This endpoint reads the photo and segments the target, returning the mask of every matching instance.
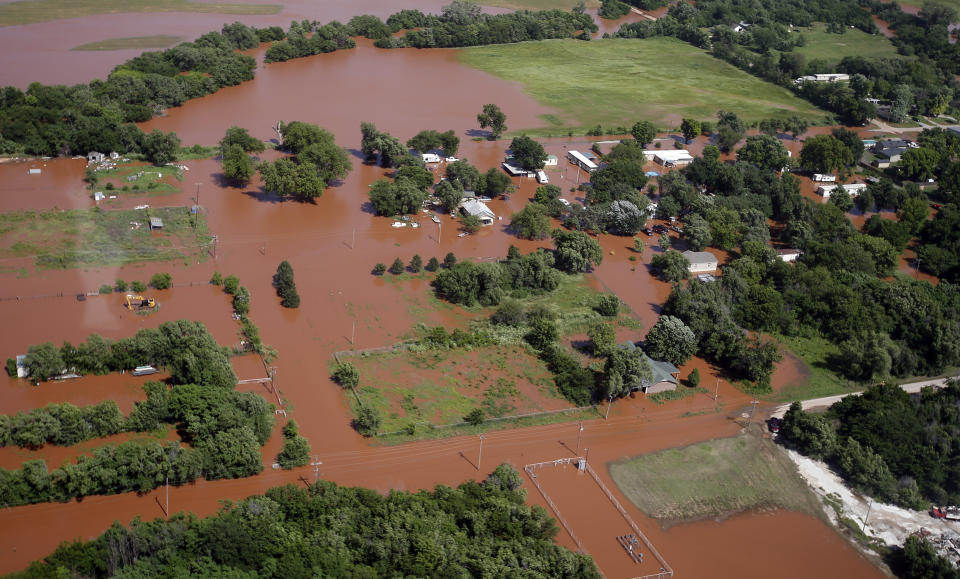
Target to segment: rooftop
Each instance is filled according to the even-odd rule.
[[[717,263],[719,259],[711,253],[707,252],[696,252],[688,250],[681,253],[692,264],[702,264]]]

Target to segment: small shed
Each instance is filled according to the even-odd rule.
[[[150,230],[160,229],[164,228],[163,227],[163,222],[161,218],[157,217],[150,217]]]
[[[98,202],[106,198],[103,192],[100,191],[96,191],[93,196],[95,201]]]
[[[545,166],[558,166],[559,160],[557,155],[548,154],[545,162]]]
[[[102,153],[94,151],[90,151],[87,156],[87,160],[88,164],[94,164],[101,163],[105,160],[106,156]]]
[[[778,258],[785,262],[795,262],[799,258],[802,253],[799,249],[781,249],[777,250],[777,254]]]
[[[27,378],[29,375],[29,370],[26,365],[26,361],[27,355],[16,355],[16,370],[17,378]]]
[[[434,153],[422,153],[422,159],[424,163],[440,163],[442,160],[440,156]]]
[[[681,253],[690,263],[689,270],[691,273],[712,272],[718,270],[718,258],[711,253],[707,252],[696,252],[688,250]]]

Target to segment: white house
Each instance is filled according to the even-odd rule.
[[[465,199],[460,206],[460,210],[463,215],[472,215],[478,217],[484,225],[491,225],[496,219],[495,213],[487,207],[487,205],[482,202],[475,199]]]
[[[576,150],[572,150],[567,153],[568,160],[572,163],[581,167],[589,172],[592,172],[598,169],[598,166],[584,154]]]
[[[812,180],[818,182],[836,182],[836,176],[831,174],[822,174],[816,173],[812,175]]]
[[[643,153],[646,161],[653,161],[665,167],[682,166],[690,163],[695,159],[688,150],[682,149],[678,150],[674,149],[658,150],[643,150]]]
[[[795,84],[801,84],[805,82],[832,82],[849,81],[850,79],[849,74],[839,73],[831,73],[827,74],[819,74],[802,76],[794,80]]]
[[[558,158],[556,155],[548,154],[545,162],[545,166],[558,166]]]
[[[434,153],[422,153],[422,159],[425,163],[429,164],[434,163],[440,163],[442,160],[440,156]]]
[[[691,273],[712,272],[718,270],[718,258],[711,253],[707,252],[696,252],[688,250],[681,253],[690,263],[689,270]]]
[[[829,198],[834,191],[839,187],[841,187],[849,193],[851,197],[856,197],[867,188],[867,185],[863,183],[851,183],[853,184],[833,185],[822,185],[817,190],[818,194],[825,198]]]
[[[799,250],[795,249],[781,249],[777,250],[777,254],[778,258],[785,262],[795,262],[799,257],[803,253]]]

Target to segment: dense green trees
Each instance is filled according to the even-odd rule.
[[[295,286],[293,267],[285,260],[278,265],[277,271],[273,279],[273,284],[277,292],[278,296],[282,298],[281,305],[287,308],[298,308],[301,301]]]
[[[621,398],[627,395],[631,390],[638,389],[652,381],[653,374],[648,361],[640,349],[629,349],[615,348],[610,354],[606,361],[604,368],[606,396],[610,397]]]
[[[373,123],[361,122],[361,151],[368,160],[373,161],[379,160],[381,166],[390,168],[400,166],[402,160],[409,156],[409,152],[400,140],[386,132],[380,132]]]
[[[737,151],[737,160],[753,164],[761,168],[774,171],[779,171],[789,165],[789,152],[781,142],[774,137],[766,135],[756,135],[747,137],[745,145]]]
[[[355,388],[359,382],[359,374],[355,366],[349,362],[345,362],[337,365],[332,374],[332,378],[339,384],[345,388]]]
[[[255,170],[253,161],[240,145],[236,144],[231,144],[224,149],[221,154],[221,158],[224,176],[228,179],[244,184],[249,182]]]
[[[700,121],[694,119],[684,118],[681,124],[681,131],[687,143],[689,142],[701,134],[702,127]]]
[[[125,575],[156,576],[165,574],[246,577],[270,577],[335,576],[370,577],[397,574],[408,576],[505,576],[514,573],[519,566],[536,576],[596,578],[600,575],[589,556],[575,554],[552,543],[559,527],[543,508],[526,506],[521,476],[508,465],[501,465],[482,482],[467,481],[455,489],[440,485],[431,491],[378,493],[369,489],[341,487],[322,481],[305,489],[291,485],[269,489],[265,494],[226,505],[215,515],[202,519],[182,514],[150,522],[134,521],[128,529],[117,523],[93,541],[66,544],[24,572],[25,577],[38,578],[66,574],[90,577]],[[104,555],[117,545],[124,545],[124,555],[115,557]],[[334,543],[341,545],[336,550],[326,547]]]
[[[354,48],[355,42],[349,37],[356,31],[352,28],[335,21],[325,25],[320,25],[316,22],[305,20],[293,22],[287,34],[287,39],[274,42],[265,54],[265,62],[282,62],[291,59],[332,52],[337,50]],[[370,32],[371,28],[367,26],[363,32]]]
[[[292,196],[301,201],[310,201],[320,196],[324,189],[324,183],[317,174],[315,168],[305,164],[298,164],[289,159],[282,158],[274,162],[264,162],[258,167],[266,190],[277,193],[281,197]]]
[[[280,452],[277,457],[277,461],[283,469],[290,469],[308,464],[310,457],[310,445],[306,438],[300,435],[298,426],[295,420],[291,419],[284,427],[282,432],[284,444]]]
[[[562,271],[569,273],[577,273],[590,271],[594,266],[598,266],[602,262],[603,256],[602,250],[598,242],[583,232],[573,231],[565,231],[557,229],[551,233],[556,247],[556,267]]]
[[[631,129],[631,134],[640,146],[643,147],[652,142],[656,137],[656,127],[650,121],[642,120],[635,123]]]
[[[29,448],[39,448],[46,444],[65,446],[71,446],[88,439],[109,436],[124,430],[124,418],[115,402],[106,401],[96,405],[79,408],[68,403],[60,404],[52,404],[26,412],[21,411],[14,415],[0,415],[0,446],[12,445]]]
[[[376,214],[385,216],[417,213],[429,194],[408,178],[399,178],[394,181],[383,179],[378,180],[371,185],[368,193],[374,210]]]
[[[545,214],[542,206],[535,203],[530,203],[521,210],[511,216],[510,227],[519,237],[526,239],[545,239],[550,235],[551,229],[550,219]]]
[[[818,135],[806,140],[800,153],[800,166],[807,170],[828,173],[853,164],[855,160],[849,147],[832,135]]]
[[[420,153],[425,153],[434,150],[440,149],[447,157],[453,157],[457,154],[459,146],[459,138],[452,129],[442,133],[434,130],[424,130],[419,133],[407,141],[406,146]]]
[[[522,168],[531,171],[542,169],[547,158],[547,155],[542,145],[533,139],[524,135],[522,135],[512,140],[509,148],[515,162]]]
[[[438,295],[451,302],[469,305],[478,303],[482,305],[497,305],[507,291],[517,294],[550,292],[559,285],[561,274],[554,267],[554,258],[551,253],[541,250],[525,255],[518,255],[498,263],[477,263],[466,261],[457,263],[438,273],[436,277],[431,283]]]
[[[655,359],[668,361],[675,365],[679,366],[685,363],[695,354],[697,347],[697,339],[691,330],[678,318],[668,315],[664,315],[659,317],[656,323],[649,331],[644,342],[644,351],[650,356]]]
[[[689,260],[679,252],[675,250],[668,249],[662,253],[655,255],[650,261],[651,269],[664,281],[675,282],[687,279],[689,276]]]
[[[282,144],[280,148],[293,154],[293,159],[281,158],[274,162],[265,162],[260,164],[259,169],[266,190],[275,192],[281,196],[292,196],[301,201],[311,201],[321,195],[325,187],[337,180],[345,177],[352,167],[347,152],[336,145],[332,134],[318,126],[298,121],[281,124]]]

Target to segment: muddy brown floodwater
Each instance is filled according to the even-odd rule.
[[[264,192],[257,181],[246,187],[224,186],[215,160],[189,161],[182,192],[148,198],[152,206],[189,206],[198,187],[210,230],[218,236],[217,253],[196,263],[170,262],[101,269],[33,272],[23,279],[9,269],[0,274],[0,298],[0,316],[9,330],[0,335],[0,355],[11,356],[40,341],[79,341],[93,331],[114,339],[180,317],[203,321],[222,345],[238,339],[227,296],[204,284],[214,271],[237,275],[252,293],[251,317],[265,342],[277,349],[277,383],[290,417],[296,419],[323,464],[318,476],[337,482],[379,489],[421,489],[480,477],[502,461],[517,466],[573,455],[578,425],[571,423],[487,433],[481,464],[477,437],[463,437],[391,446],[373,446],[353,431],[340,388],[328,380],[328,363],[334,351],[393,344],[417,323],[463,325],[462,310],[430,308],[429,284],[371,277],[373,264],[455,253],[460,259],[502,257],[512,243],[525,252],[550,243],[518,240],[507,231],[509,215],[523,207],[537,188],[535,181],[514,179],[518,191],[489,205],[502,220],[476,234],[458,238],[454,220],[441,214],[441,227],[419,214],[420,228],[392,228],[389,220],[370,214],[366,187],[385,172],[355,159],[351,175],[310,205],[284,201]],[[216,143],[231,124],[243,126],[260,139],[274,138],[270,128],[278,119],[316,122],[335,132],[339,144],[356,148],[364,119],[404,140],[423,129],[454,129],[462,141],[460,154],[484,171],[498,165],[509,142],[473,141],[476,114],[484,103],[496,102],[505,110],[511,127],[537,127],[540,114],[552,112],[524,95],[519,87],[459,65],[452,50],[377,50],[364,41],[354,50],[267,66],[252,81],[191,103],[143,126],[177,131],[186,143]],[[775,560],[781,576],[808,576],[823,568],[861,577],[879,576],[838,534],[816,520],[782,512],[683,525],[664,533],[616,494],[681,576],[768,576]],[[702,394],[659,406],[642,397],[616,402],[607,420],[585,421],[583,442],[592,464],[612,489],[603,464],[635,455],[736,433],[740,427],[729,419],[749,408],[750,398],[722,380],[718,399]],[[60,541],[97,536],[115,520],[162,516],[158,492],[87,498],[64,504],[43,504],[0,511],[0,572],[14,571],[53,550]],[[139,379],[113,375],[35,387],[13,379],[0,384],[0,405],[5,413],[65,400],[82,405],[113,398],[126,410],[143,397]],[[647,249],[640,263],[630,262],[632,239],[600,236],[605,258],[596,275],[600,285],[618,293],[647,328],[654,323],[670,287],[652,278],[643,266],[655,250]],[[83,165],[70,160],[49,161],[39,181],[20,180],[24,165],[0,165],[4,208],[91,207],[80,195]],[[314,480],[309,467],[287,472],[269,469],[281,442],[276,432],[263,451],[266,470],[259,477],[195,484],[170,490],[171,508],[207,515],[217,511],[219,499],[238,499],[280,484]],[[159,271],[169,271],[180,286],[156,294],[162,309],[152,316],[129,316],[115,295],[92,298],[82,303],[68,296],[120,278],[144,280]],[[582,137],[544,139],[548,151],[561,157],[560,166],[547,172],[572,202],[578,173],[562,159],[568,149],[588,149],[591,143]],[[282,309],[271,282],[278,262],[291,262],[302,303],[297,310]],[[11,465],[24,456],[44,456],[53,466],[104,441],[85,446],[0,455],[0,464]],[[596,550],[598,564],[615,577],[628,576],[622,554],[605,546]],[[802,367],[787,358],[774,373],[775,390],[801,379]],[[256,358],[240,358],[233,363],[241,378],[263,377],[265,371]],[[605,520],[577,515],[578,535],[605,533]],[[715,370],[695,359],[681,369],[684,377],[696,366],[706,387],[715,386]],[[577,490],[559,479],[550,487],[563,497]],[[16,300],[18,296],[60,293],[67,296]],[[270,396],[254,384],[242,388]],[[135,204],[141,197],[124,198],[124,206]],[[7,189],[6,173],[16,178]],[[701,140],[688,147],[700,151]]]

